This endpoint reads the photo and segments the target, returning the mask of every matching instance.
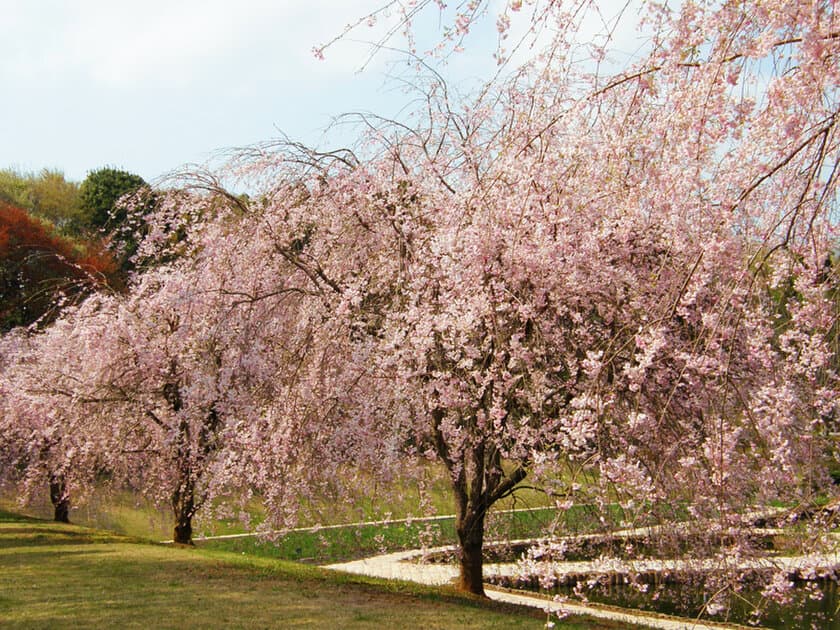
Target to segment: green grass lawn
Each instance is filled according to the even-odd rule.
[[[542,628],[546,617],[537,611],[496,604],[455,593],[451,589],[423,587],[404,583],[333,573],[311,566],[219,551],[164,546],[71,525],[61,525],[0,512],[0,627],[7,628],[132,628],[503,628]],[[581,618],[557,625],[565,629],[607,629],[621,626]]]

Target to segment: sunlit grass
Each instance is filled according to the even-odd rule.
[[[331,572],[315,567],[219,551],[197,550],[150,544],[76,526],[37,521],[0,512],[0,625],[5,628],[51,628],[63,626],[76,628],[143,627],[166,628],[258,628],[299,627],[328,628],[397,628],[401,627],[450,628],[542,628],[546,618],[542,612],[486,602],[445,588],[434,588]],[[585,619],[558,625],[563,628],[614,628],[621,627]]]
[[[339,497],[324,497],[316,501],[302,504],[298,520],[299,527],[311,527],[377,520],[452,514],[454,506],[450,485],[443,465],[425,462],[417,475],[422,481],[426,509],[420,509],[421,493],[417,479],[407,476],[398,478],[388,484],[379,483],[355,473],[358,483],[347,488],[347,495]],[[135,492],[103,485],[96,488],[80,501],[71,497],[71,520],[78,524],[158,541],[172,538],[172,513],[165,507],[158,507]],[[252,528],[267,518],[259,497],[253,497],[242,507],[238,496],[232,494],[216,501],[216,509],[200,511],[193,523],[195,536],[210,536],[248,532],[239,515],[244,511]],[[524,486],[513,495],[498,502],[494,510],[530,508],[546,506],[550,503],[543,493]],[[53,517],[46,486],[44,492],[22,508],[11,495],[0,496],[0,508],[24,512],[46,520]]]
[[[153,504],[137,494],[126,490],[115,490],[107,486],[100,486],[80,501],[71,499],[71,521],[75,524],[106,530],[119,534],[134,536],[155,540],[164,540],[172,536],[172,517],[169,511],[156,508]],[[52,518],[53,510],[45,487],[44,492],[22,507],[8,495],[0,499],[0,508],[13,512],[22,511],[37,518],[48,520]]]

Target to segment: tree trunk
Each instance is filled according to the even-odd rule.
[[[449,470],[456,507],[456,528],[460,549],[460,572],[457,586],[459,590],[486,597],[483,586],[483,550],[485,519],[488,509],[499,500],[509,495],[526,475],[524,467],[518,466],[509,474],[504,471],[499,450],[493,444],[479,438],[469,448],[463,449],[457,458],[453,456],[441,427],[446,412],[441,408],[434,408],[432,414],[436,450]]]
[[[485,461],[486,449],[481,443],[469,452],[471,464],[459,467],[457,476],[453,480],[453,489],[456,500],[456,527],[460,548],[460,572],[458,584],[460,590],[485,597],[483,585],[483,548],[485,528],[485,519],[489,508],[502,498],[508,495],[513,489],[526,475],[525,470],[519,467],[509,474],[504,473],[498,453],[494,448],[489,458],[489,465]]]
[[[192,538],[192,533],[191,516],[187,515],[178,519],[175,526],[173,540],[176,544],[193,545]]]
[[[54,510],[54,521],[64,523],[69,523],[69,517],[70,501],[65,482],[63,477],[59,475],[52,475],[49,482],[50,497]]]
[[[195,484],[192,467],[190,443],[190,426],[187,418],[182,418],[180,422],[176,455],[174,464],[178,469],[179,484],[174,491],[171,498],[171,503],[175,519],[173,543],[193,546],[192,535],[192,518],[195,513]],[[165,384],[163,393],[175,413],[181,411],[183,405],[179,386],[177,382]],[[172,373],[176,373],[176,368],[173,364]]]
[[[456,526],[460,547],[460,572],[457,589],[485,597],[483,586],[483,561],[484,511],[483,507],[468,504],[463,514],[459,513],[456,518]]]
[[[175,523],[173,541],[178,544],[193,545],[192,538],[192,518],[195,512],[195,504],[194,487],[189,474],[185,474],[181,486],[172,494],[172,506],[175,519]]]

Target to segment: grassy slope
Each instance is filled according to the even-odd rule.
[[[84,500],[72,499],[71,519],[75,522],[91,527],[157,540],[165,540],[172,536],[172,515],[170,510],[156,507],[135,492],[102,485],[96,488]],[[345,496],[343,501],[324,499],[318,505],[306,504],[301,510],[299,526],[331,525],[389,518],[396,519],[418,515],[419,496],[416,483],[410,479],[401,478],[377,492],[369,480],[361,482],[356,496]],[[430,500],[438,514],[450,514],[454,512],[454,503],[445,471],[439,464],[424,463],[423,473]],[[215,535],[243,532],[247,530],[237,518],[223,518],[219,515],[200,512],[193,524],[195,535]],[[549,501],[544,494],[523,487],[515,495],[498,502],[494,509],[542,507]],[[52,508],[45,485],[41,494],[30,499],[26,506],[27,513],[46,519],[52,518]],[[260,500],[254,499],[245,507],[254,526],[265,518]],[[15,492],[0,493],[0,508],[15,512],[20,509]],[[234,498],[219,501],[232,506],[237,504]]]
[[[254,537],[229,539],[197,540],[196,544],[204,549],[214,549],[267,557],[321,564],[351,560],[398,550],[451,545],[456,543],[454,518],[443,518],[432,522],[417,521],[370,525],[350,525],[339,528],[328,528],[312,531],[291,531],[275,542],[264,541]],[[486,540],[513,540],[543,536],[557,513],[551,508],[537,508],[531,511],[513,513],[491,512],[487,519]],[[598,513],[584,506],[574,506],[563,514],[563,531],[567,533],[588,533],[599,530]]]
[[[52,628],[66,625],[76,628],[128,627],[189,628],[243,627],[252,628],[542,628],[545,618],[540,613],[480,601],[446,590],[336,574],[312,567],[215,551],[205,551],[158,546],[74,526],[66,526],[0,513],[0,627]],[[618,627],[587,620],[558,624],[563,628],[614,628]]]

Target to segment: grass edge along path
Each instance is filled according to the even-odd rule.
[[[12,628],[46,628],[69,624],[76,628],[122,627],[191,628],[326,628],[542,628],[546,620],[544,613],[512,605],[495,603],[460,594],[451,589],[339,573],[297,563],[217,551],[165,546],[100,531],[0,513],[0,626]],[[616,629],[624,626],[585,617],[558,622],[555,627],[566,630]]]

